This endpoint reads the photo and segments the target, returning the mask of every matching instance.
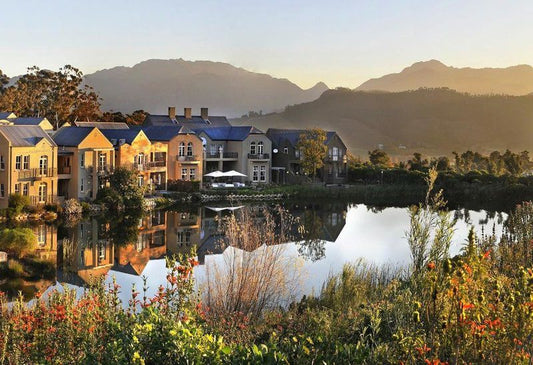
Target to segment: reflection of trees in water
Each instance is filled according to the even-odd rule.
[[[102,237],[110,239],[112,243],[118,246],[124,246],[132,243],[137,242],[139,233],[139,224],[145,213],[141,210],[133,210],[123,214],[113,215],[109,214],[99,218],[100,227],[106,226],[107,227],[103,233],[102,231]]]
[[[323,233],[324,225],[323,221],[316,210],[306,210],[301,218],[302,235],[302,239],[298,244],[298,252],[304,259],[312,261],[317,261],[325,257],[325,241],[321,239]]]

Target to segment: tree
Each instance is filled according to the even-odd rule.
[[[386,152],[382,150],[376,149],[368,152],[370,162],[372,165],[385,167],[386,166],[390,166],[391,162],[390,158]]]
[[[33,232],[30,228],[5,228],[0,231],[0,250],[6,251],[13,254],[17,256],[22,256],[26,253],[31,251],[35,249],[37,242],[37,238]]]
[[[2,72],[2,70],[0,70],[0,95],[3,94],[4,90],[5,90],[5,86],[9,83],[9,77]]]
[[[417,152],[413,153],[413,158],[408,161],[409,169],[415,171],[423,171],[427,169],[428,165],[428,160],[426,159],[422,159],[422,157],[421,153]]]
[[[143,188],[138,186],[136,174],[133,171],[123,167],[118,167],[110,177],[110,186],[103,188],[98,191],[97,200],[105,204],[108,208],[116,211],[127,210],[143,210],[144,195]]]
[[[18,115],[45,117],[53,123],[56,128],[65,122],[73,122],[77,120],[93,119],[100,114],[100,108],[99,97],[89,85],[83,85],[83,75],[80,70],[70,65],[66,65],[57,71],[42,70],[36,66],[28,68],[28,72],[17,80],[16,84],[5,89],[0,100],[0,109],[11,111]]]
[[[326,133],[324,130],[317,128],[306,130],[306,131],[300,135],[297,147],[300,151],[301,157],[301,166],[304,172],[310,175],[314,178],[317,170],[324,166],[324,160],[327,154],[327,146],[325,145],[326,139]]]

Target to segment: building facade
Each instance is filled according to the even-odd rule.
[[[32,205],[55,203],[57,195],[58,183],[57,156],[57,145],[44,130],[37,126],[1,125],[0,130],[0,208],[7,208],[10,194],[20,194],[28,197]]]

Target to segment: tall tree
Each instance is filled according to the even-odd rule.
[[[389,156],[388,155],[385,151],[378,149],[374,149],[376,150],[370,151],[368,153],[370,162],[372,165],[385,167],[391,165],[391,161]]]
[[[70,65],[66,65],[57,71],[42,70],[36,66],[28,68],[27,74],[20,77],[16,84],[6,89],[0,100],[0,108],[22,116],[34,116],[45,117],[51,121],[56,128],[65,122],[71,122],[81,119],[94,119],[100,112],[99,97],[90,86],[83,85],[83,75],[80,70]]]
[[[310,175],[314,178],[317,170],[323,167],[325,158],[327,154],[327,146],[325,145],[326,139],[326,133],[324,130],[317,128],[306,130],[306,131],[300,135],[297,147],[300,151],[301,157],[301,166],[304,172]]]
[[[2,70],[0,70],[0,95],[4,92],[5,88],[5,87],[9,82],[9,77],[2,72]]]

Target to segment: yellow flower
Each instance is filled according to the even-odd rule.
[[[177,336],[177,331],[175,330],[170,330],[170,332],[169,332],[171,336]]]

